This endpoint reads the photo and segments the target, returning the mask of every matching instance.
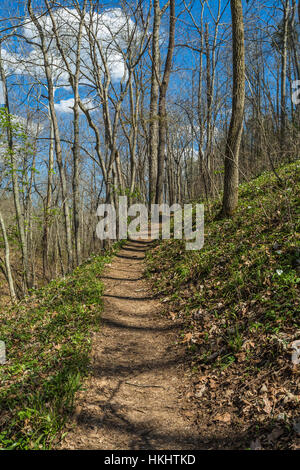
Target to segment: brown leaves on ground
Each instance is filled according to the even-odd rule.
[[[186,326],[180,340],[191,352],[191,364],[193,371],[189,385],[184,392],[189,401],[197,410],[197,421],[202,433],[205,427],[207,434],[213,433],[222,436],[219,442],[219,448],[281,449],[299,449],[299,437],[292,423],[299,418],[300,387],[299,368],[292,363],[292,346],[299,337],[300,331],[288,324],[278,332],[269,333],[260,328],[251,328],[246,325],[255,324],[264,313],[260,303],[252,300],[239,302],[239,316],[233,326],[222,312],[226,312],[226,302],[218,302],[210,311],[200,307],[189,312],[188,316],[184,314],[186,299],[192,296],[195,287],[191,285],[189,294],[185,291],[178,300],[170,301],[171,296],[165,298],[165,314],[173,320],[180,318]],[[219,315],[214,315],[211,311],[217,311]]]

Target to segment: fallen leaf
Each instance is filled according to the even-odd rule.
[[[263,399],[265,405],[264,410],[267,414],[270,414],[272,410],[272,405],[269,399],[265,397]]]
[[[192,340],[193,336],[193,335],[192,333],[188,333],[184,336],[183,343],[190,342]]]
[[[195,394],[196,399],[197,398],[201,398],[203,395],[206,389],[206,385],[202,385],[199,389],[198,388]]]
[[[226,413],[222,415],[220,414],[216,415],[214,419],[217,421],[219,421],[225,423],[230,423],[231,421],[231,417],[230,413]]]

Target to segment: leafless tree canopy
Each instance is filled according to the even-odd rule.
[[[1,145],[0,158],[0,265],[3,293],[9,292],[13,302],[44,280],[69,272],[92,254],[104,248],[95,232],[97,222],[96,211],[100,202],[112,203],[117,208],[119,195],[128,195],[128,203],[180,203],[203,200],[208,206],[212,198],[223,198],[221,216],[232,216],[238,203],[237,190],[239,182],[250,179],[268,168],[276,173],[278,165],[299,158],[300,86],[299,51],[299,2],[292,0],[261,1],[221,0],[179,0],[123,1],[104,4],[96,0],[24,0],[17,2],[2,1],[0,24],[1,37],[0,58],[1,89],[0,130]]]

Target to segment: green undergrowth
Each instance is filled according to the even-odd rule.
[[[101,279],[102,270],[119,246],[115,245],[108,253],[94,257],[75,269],[73,273],[64,278],[51,281],[48,286],[37,291],[18,305],[1,312],[0,339],[5,341],[7,352],[7,364],[0,366],[0,449],[48,449],[57,443],[62,434],[64,425],[73,407],[75,394],[81,386],[83,377],[87,374],[89,367],[89,355],[91,340],[91,332],[98,330],[102,307],[103,285]]]
[[[205,373],[214,374],[220,386],[220,394],[228,380],[234,383],[235,390],[229,401],[238,415],[247,409],[250,415],[258,415],[260,400],[250,405],[251,399],[244,400],[238,395],[241,385],[249,392],[252,386],[253,395],[264,382],[274,391],[273,406],[267,418],[275,419],[278,414],[285,417],[294,416],[299,405],[300,390],[291,361],[291,342],[300,338],[299,284],[300,280],[300,162],[281,167],[278,171],[281,181],[272,173],[265,173],[256,179],[240,186],[238,210],[233,218],[218,220],[205,214],[205,243],[201,251],[185,251],[185,241],[173,240],[160,242],[148,255],[148,275],[152,278],[155,291],[165,297],[166,312],[183,320],[181,339],[188,346],[193,358],[193,371],[201,377]],[[280,381],[287,384],[290,401],[276,395],[276,386]],[[219,202],[215,202],[212,213],[216,215],[220,209]],[[264,414],[264,402],[262,398],[262,417]],[[220,395],[220,404],[226,406]],[[205,392],[201,400],[205,402]]]

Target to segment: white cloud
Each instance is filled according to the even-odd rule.
[[[55,108],[57,112],[72,114],[73,114],[74,99],[72,98],[65,100],[61,100],[60,102],[55,104]]]
[[[55,104],[55,108],[57,112],[71,114],[73,114],[74,100],[74,98],[70,98],[65,100],[61,100],[60,102]],[[91,100],[87,99],[83,99],[82,101],[86,108],[90,110],[91,110],[96,107],[95,106],[93,102]],[[80,113],[82,114],[82,112],[80,109]]]
[[[96,44],[96,58],[100,71],[104,71],[103,61],[101,57],[101,52],[106,60],[113,81],[120,81],[126,72],[125,62],[122,53],[126,48],[129,36],[133,32],[134,22],[124,14],[121,9],[117,8],[100,13],[86,13],[84,21],[83,36],[81,51],[81,75],[80,80],[83,85],[93,81],[93,76],[91,72],[94,66],[91,56],[89,37],[96,38],[101,51]],[[7,72],[22,75],[38,76],[40,79],[45,77],[42,54],[39,47],[40,41],[38,32],[33,22],[28,22],[24,29],[24,34],[27,39],[36,44],[32,49],[23,53],[11,52],[2,48],[2,56]],[[75,72],[76,50],[80,19],[75,9],[62,8],[52,12],[59,33],[60,41],[64,50],[70,69]],[[48,14],[38,19],[44,30],[53,77],[57,85],[69,88],[68,74],[65,64],[57,47],[52,27],[52,20]]]

